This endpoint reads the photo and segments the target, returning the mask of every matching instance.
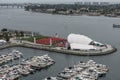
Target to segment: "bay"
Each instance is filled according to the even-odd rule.
[[[14,49],[20,50],[20,51],[24,53],[24,58],[27,58],[36,55],[40,55],[49,54],[50,57],[54,59],[55,59],[56,63],[57,64],[55,64],[47,69],[46,69],[39,71],[32,75],[30,75],[26,77],[21,78],[20,80],[40,80],[46,77],[51,76],[56,76],[56,74],[62,71],[65,67],[72,66],[80,61],[86,61],[90,59],[92,59],[96,61],[97,63],[106,64],[109,69],[109,71],[105,77],[100,79],[101,80],[119,80],[120,78],[119,74],[120,72],[119,70],[120,66],[120,39],[119,35],[120,33],[120,29],[118,28],[113,28],[112,25],[115,24],[119,24],[120,20],[120,18],[116,18],[100,16],[74,16],[56,15],[48,14],[31,12],[25,11],[22,9],[4,9],[0,8],[0,29],[5,28],[22,30],[31,31],[37,31],[41,33],[43,35],[51,36],[55,36],[55,33],[58,33],[59,37],[66,38],[67,38],[67,35],[71,33],[77,33],[89,36],[91,38],[102,43],[105,43],[110,44],[114,46],[118,49],[117,52],[116,52],[112,54],[100,56],[83,56],[69,55],[51,52],[38,50],[34,49],[25,48],[21,47],[16,47],[5,49],[0,51],[0,54],[5,54],[10,52]]]

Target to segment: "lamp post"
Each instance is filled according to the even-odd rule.
[[[34,44],[36,44],[36,37],[34,37]]]

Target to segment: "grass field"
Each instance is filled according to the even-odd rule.
[[[30,37],[28,38],[22,38],[22,40],[31,41],[29,42],[34,42],[34,37]],[[48,37],[49,36],[45,36],[39,35],[41,36],[35,36],[36,40],[37,40]]]

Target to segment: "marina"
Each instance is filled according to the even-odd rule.
[[[30,57],[37,56],[41,56],[45,54],[49,54],[49,56],[53,58],[56,62],[54,65],[46,69],[41,70],[40,73],[38,70],[35,74],[23,77],[20,77],[20,80],[34,80],[36,77],[36,80],[41,80],[47,77],[52,76],[58,76],[55,74],[57,74],[62,71],[65,67],[69,67],[75,65],[73,64],[77,64],[77,62],[82,61],[86,62],[90,59],[91,59],[99,63],[105,64],[109,68],[109,72],[105,76],[100,78],[99,80],[118,80],[120,79],[119,72],[120,62],[119,64],[120,58],[120,50],[119,52],[120,44],[120,40],[119,36],[120,32],[119,29],[113,29],[113,24],[118,24],[120,20],[118,19],[120,18],[112,18],[100,16],[98,17],[92,16],[94,17],[86,16],[70,16],[58,15],[54,15],[39,13],[27,12],[21,9],[1,9],[0,14],[0,28],[8,28],[18,30],[32,31],[39,32],[43,35],[53,36],[56,32],[58,33],[60,37],[65,38],[66,38],[67,35],[72,32],[75,33],[80,33],[86,35],[87,35],[93,39],[94,39],[102,43],[111,44],[111,45],[116,47],[117,49],[117,51],[112,54],[100,56],[81,56],[73,55],[61,54],[54,52],[49,51],[30,48],[17,46],[4,48],[2,45],[2,48],[0,52],[1,55],[5,55],[10,52],[14,49],[21,51],[23,54],[24,52],[24,58],[26,59]],[[13,62],[13,63],[17,63],[15,59]]]
[[[5,80],[16,80],[17,78],[17,80],[22,76],[26,76],[30,74],[33,74],[36,70],[40,70],[44,68],[48,67],[54,64],[56,62],[52,59],[46,54],[47,55],[40,56],[36,56],[29,58],[25,60],[23,58],[23,60],[18,62],[18,64],[6,65],[8,64],[0,66],[0,79]]]
[[[4,64],[13,60],[19,59],[19,58],[23,57],[23,53],[20,52],[16,50],[13,50],[12,52],[6,55],[0,55],[0,65]]]
[[[103,77],[108,71],[107,67],[105,66],[107,65],[99,64],[98,64],[92,60],[89,60],[85,63],[81,61],[80,62],[78,65],[74,65],[73,67],[66,68],[61,72],[57,74],[57,77],[48,77],[43,80],[99,80],[99,77]]]

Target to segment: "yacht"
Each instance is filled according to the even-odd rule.
[[[120,24],[113,24],[113,28],[120,28]]]

